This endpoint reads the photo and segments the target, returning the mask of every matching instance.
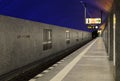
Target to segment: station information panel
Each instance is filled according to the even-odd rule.
[[[101,24],[101,18],[86,18],[86,24]]]

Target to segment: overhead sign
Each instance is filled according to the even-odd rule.
[[[101,24],[101,18],[86,18],[86,24]]]

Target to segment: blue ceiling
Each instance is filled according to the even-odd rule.
[[[44,23],[56,25],[66,27],[80,30],[91,31],[89,30],[88,30],[87,25],[84,24],[84,7],[80,0],[0,0],[0,14],[3,15],[14,17],[30,20],[39,22],[43,22]],[[109,0],[82,0],[84,1],[82,2],[86,4],[87,12],[87,17],[101,17],[101,12],[102,10],[103,22],[103,23],[105,22],[108,14],[110,10],[108,8],[112,7],[109,4],[113,2]],[[106,2],[105,1],[109,1],[108,4],[108,6],[104,6],[107,5]],[[103,4],[104,2],[106,3],[104,4]]]

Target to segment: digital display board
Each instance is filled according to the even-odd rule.
[[[101,24],[101,18],[86,18],[86,24]]]

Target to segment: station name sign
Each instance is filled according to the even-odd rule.
[[[86,18],[86,24],[101,24],[101,18]]]

